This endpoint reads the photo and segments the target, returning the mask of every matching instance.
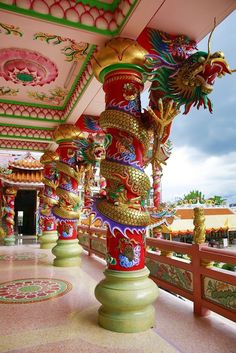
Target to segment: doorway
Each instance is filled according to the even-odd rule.
[[[36,211],[37,191],[35,190],[18,190],[17,193],[15,200],[15,230],[17,234],[28,235],[35,235],[36,233]]]

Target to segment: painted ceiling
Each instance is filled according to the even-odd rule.
[[[215,16],[219,23],[236,8],[236,2],[232,0],[191,0],[187,2],[183,0],[63,0],[0,0],[0,149],[9,150],[44,152],[49,149],[54,150],[56,146],[52,139],[52,133],[56,126],[63,123],[77,124],[81,129],[90,129],[97,131],[97,118],[104,108],[104,95],[100,83],[93,77],[92,64],[93,53],[109,39],[115,36],[121,36],[136,39],[147,26],[169,32],[189,35],[193,39],[199,41],[212,29],[213,20]]]

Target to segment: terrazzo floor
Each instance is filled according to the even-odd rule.
[[[83,253],[81,268],[58,268],[52,266],[53,256],[50,250],[40,250],[38,243],[11,247],[0,246],[0,352],[23,353],[180,353],[236,353],[236,324],[213,313],[207,318],[195,318],[192,313],[192,303],[176,297],[162,290],[155,304],[156,310],[156,324],[154,328],[142,333],[128,334],[121,334],[105,330],[97,325],[97,312],[99,305],[94,296],[94,289],[96,285],[103,277],[105,262],[95,257],[90,257]]]

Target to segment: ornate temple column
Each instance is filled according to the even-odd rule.
[[[82,247],[79,245],[77,237],[77,224],[80,216],[79,209],[78,185],[81,174],[77,166],[77,154],[76,156],[77,147],[73,141],[82,136],[82,134],[78,128],[72,125],[65,124],[58,127],[54,132],[54,139],[59,145],[58,150],[59,160],[57,163],[57,169],[59,172],[59,183],[56,192],[59,198],[59,204],[53,207],[53,212],[57,219],[59,237],[56,245],[52,250],[52,252],[56,257],[53,262],[54,266],[68,267],[71,266],[78,266],[81,261],[80,257],[82,252]]]
[[[14,207],[15,199],[17,192],[16,188],[11,187],[7,187],[5,190],[4,200],[5,200],[6,223],[7,231],[6,237],[4,239],[4,244],[7,246],[11,246],[15,245],[14,225],[14,214],[15,216]]]
[[[201,283],[202,279],[202,275],[200,271],[199,260],[199,253],[202,247],[207,245],[205,241],[206,234],[204,208],[195,207],[194,210],[194,219],[193,221],[194,225],[193,244],[192,246],[194,250],[191,260],[192,264],[197,266],[193,266],[194,271],[193,273],[194,301],[193,299],[194,307],[194,313],[195,315],[204,317],[210,314],[210,310],[203,306],[201,301],[202,295],[202,287]],[[213,266],[213,262],[203,259],[200,261],[200,265],[203,267],[209,268]]]
[[[41,210],[43,206],[43,197],[42,199],[43,194],[43,190],[41,189],[39,190],[37,190],[37,199],[36,216],[36,232],[38,239],[42,236],[43,226],[43,219],[41,219]]]
[[[90,208],[92,201],[91,187],[93,186],[94,182],[94,176],[93,171],[94,173],[93,167],[92,165],[88,165],[84,175],[84,209],[86,209]]]
[[[143,209],[144,200],[150,187],[149,177],[144,173],[144,159],[149,147],[149,136],[148,131],[143,122],[141,111],[140,94],[144,85],[142,72],[144,71],[147,52],[133,40],[122,38],[115,38],[110,41],[95,55],[94,72],[98,80],[103,83],[103,88],[106,94],[106,110],[101,114],[99,123],[106,133],[106,159],[101,162],[101,173],[107,180],[106,195],[97,200],[93,207],[96,218],[100,218],[108,226],[107,239],[107,261],[108,267],[105,271],[105,279],[97,285],[95,292],[96,297],[102,304],[99,310],[99,324],[106,329],[121,332],[134,332],[143,331],[154,325],[155,313],[152,304],[158,293],[158,289],[154,282],[148,278],[149,272],[144,263],[145,257],[145,231],[150,219],[148,213]]]
[[[161,201],[161,185],[162,169],[160,165],[154,165],[153,168],[153,175],[152,173],[153,181],[153,206],[156,211]]]
[[[44,166],[43,177],[44,189],[41,195],[40,216],[40,222],[42,231],[42,235],[40,238],[40,249],[52,249],[56,244],[58,238],[57,233],[57,228],[56,219],[52,211],[52,207],[58,203],[58,198],[56,194],[56,189],[58,184],[58,180],[56,166],[56,161],[60,158],[56,153],[51,151],[47,151],[41,157],[40,161]]]

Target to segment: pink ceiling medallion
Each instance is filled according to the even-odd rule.
[[[58,70],[55,64],[51,60],[37,52],[25,49],[15,48],[0,49],[0,74],[6,81],[10,81],[16,84],[20,84],[24,86],[42,86],[50,83],[56,79],[58,75]]]

